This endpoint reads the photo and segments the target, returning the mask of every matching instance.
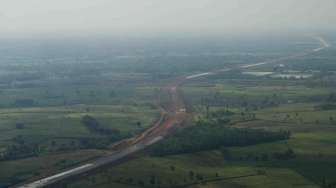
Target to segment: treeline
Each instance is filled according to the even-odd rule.
[[[86,115],[82,117],[81,122],[84,125],[90,130],[88,131],[95,133],[103,135],[113,135],[117,137],[120,136],[120,131],[118,130],[106,128],[101,125],[96,119],[88,115]]]
[[[24,158],[36,156],[38,155],[38,147],[35,145],[28,145],[26,144],[16,145],[17,144],[8,146],[4,152],[0,154],[0,161],[3,160],[11,160]]]
[[[19,107],[31,107],[36,105],[36,102],[32,99],[17,99],[14,104],[14,106]]]
[[[290,138],[290,131],[282,131],[272,132],[263,130],[249,129],[230,128],[215,124],[203,123],[205,124],[200,123],[199,125],[180,130],[174,135],[162,141],[156,145],[152,146],[150,149],[151,154],[156,156],[160,156],[176,154],[197,152],[202,151],[216,149],[224,146],[228,147],[233,146],[244,146],[257,144],[267,142],[271,142],[281,140],[285,140]]]
[[[327,104],[323,104],[315,106],[315,109],[320,110],[336,110],[336,104],[330,103],[325,103]]]
[[[86,126],[89,131],[93,133],[98,134],[102,136],[101,138],[81,138],[79,141],[80,146],[84,148],[104,148],[108,146],[109,144],[131,136],[131,134],[130,133],[124,134],[120,132],[121,131],[115,129],[107,128],[100,124],[98,120],[88,115],[86,115],[82,117],[81,122],[84,126]]]
[[[282,160],[289,160],[296,157],[294,150],[291,148],[287,148],[286,150],[274,151],[265,152],[261,153],[257,152],[253,153],[241,153],[237,155],[238,154],[231,153],[230,149],[224,148],[222,148],[221,151],[225,159],[225,160],[232,161],[263,161]]]
[[[82,117],[81,122],[83,125],[87,127],[89,131],[99,135],[100,136],[95,135],[91,137],[67,138],[54,138],[40,137],[20,136],[22,135],[17,136],[10,141],[14,142],[10,145],[9,145],[2,151],[0,151],[0,161],[7,160],[12,160],[38,156],[43,153],[58,152],[70,151],[82,149],[103,149],[107,147],[112,143],[118,141],[122,139],[130,136],[130,134],[123,134],[118,130],[105,128],[94,118],[87,115]],[[22,123],[17,123],[16,126],[17,129],[24,129],[25,125]]]
[[[22,136],[18,136],[13,139],[13,144],[7,146],[4,151],[0,153],[0,161],[5,160],[9,160],[20,159],[24,158],[37,156],[39,153],[39,145],[36,143],[28,140]]]
[[[55,138],[50,140],[46,138],[42,140],[31,139],[28,137],[18,136],[13,139],[13,144],[7,146],[4,150],[0,152],[0,161],[22,159],[24,158],[35,157],[43,154],[59,152],[73,151],[83,149],[105,149],[112,143],[122,139],[127,135],[124,135],[117,138],[116,136],[108,136],[92,137],[72,138],[66,139],[68,138],[59,138],[61,139]]]

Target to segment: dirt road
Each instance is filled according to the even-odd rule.
[[[245,69],[262,65],[280,62],[286,60],[305,56],[309,54],[318,52],[331,46],[321,37],[313,37],[320,42],[321,46],[308,52],[305,52],[285,57],[252,64],[248,64],[233,68],[229,68],[210,72],[199,73],[176,79],[164,86],[163,89],[168,92],[171,97],[170,106],[168,109],[162,109],[161,117],[154,126],[135,138],[124,140],[114,145],[111,149],[115,151],[107,156],[91,162],[64,171],[36,181],[19,186],[21,188],[35,188],[53,186],[81,175],[108,165],[119,164],[120,160],[142,150],[151,145],[156,143],[161,140],[170,133],[171,130],[179,126],[184,121],[187,116],[187,114],[184,102],[178,90],[179,86],[184,82],[189,80],[207,76],[230,71],[237,69]]]

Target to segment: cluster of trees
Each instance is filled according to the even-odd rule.
[[[327,99],[327,102],[332,102],[330,103],[335,102],[336,102],[336,93],[332,92],[333,93],[330,93]]]
[[[15,129],[24,129],[25,128],[25,124],[23,123],[16,123],[15,127],[17,128]]]
[[[30,107],[36,105],[36,102],[32,99],[17,99],[15,102],[14,106],[19,107]]]
[[[104,136],[101,138],[83,138],[79,139],[79,145],[83,148],[104,148],[110,144],[110,143],[118,141],[131,135],[129,134],[122,134],[119,130],[107,128],[100,124],[95,118],[88,115],[86,115],[82,117],[81,122],[84,126],[86,126],[90,132],[98,134]],[[140,127],[141,126],[141,122],[137,122],[138,127]]]
[[[92,133],[103,135],[100,137],[86,137],[70,139],[65,142],[64,139],[68,139],[64,137],[60,143],[55,139],[50,140],[50,144],[50,145],[42,144],[49,140],[48,138],[38,138],[36,141],[36,138],[29,138],[21,136],[18,136],[13,139],[13,144],[5,148],[4,151],[0,152],[0,160],[11,160],[37,156],[42,152],[53,152],[73,150],[85,148],[95,148],[93,149],[101,148],[105,148],[111,143],[120,140],[130,135],[125,134],[121,134],[120,131],[103,127],[96,119],[90,116],[84,116],[81,121]],[[22,123],[16,123],[15,125],[16,129],[24,129],[26,124]],[[142,123],[136,123],[140,126]]]
[[[166,139],[155,145],[150,148],[151,153],[156,156],[162,156],[166,155],[186,153],[197,152],[207,150],[216,149],[225,146],[244,146],[267,142],[271,142],[281,140],[285,140],[290,138],[290,131],[284,131],[272,132],[263,130],[247,129],[230,128],[213,123],[204,123],[199,124],[198,126],[190,127],[179,131],[174,135]]]
[[[47,148],[43,147],[43,151],[52,152],[67,151],[71,151],[81,149],[104,149],[112,142],[114,142],[114,140],[108,137],[82,137],[80,138],[69,138],[61,139],[63,138],[55,139],[51,140],[50,143]]]
[[[20,135],[13,138],[13,143],[5,148],[3,152],[0,152],[0,160],[12,160],[25,158],[30,157],[38,156],[40,153],[40,148],[38,142],[41,140],[33,138],[28,138],[21,135]]]
[[[317,110],[336,110],[336,104],[328,103],[324,104],[322,104],[315,107]]]
[[[144,180],[136,180],[130,177],[131,178],[120,178],[115,181],[117,183],[118,183],[137,186],[144,187],[152,186],[167,187],[167,185],[172,186],[176,186],[181,187],[188,182],[190,183],[195,182],[202,181],[206,179],[207,178],[203,175],[202,174],[191,171],[189,171],[188,176],[188,178],[186,177],[183,178],[183,182],[178,182],[178,180],[169,179],[164,181],[160,179],[160,177],[153,175],[149,177],[148,182]],[[218,173],[216,173],[216,177],[219,177]]]
[[[114,183],[129,185],[143,187],[187,187],[188,185],[206,180],[212,180],[215,178],[219,178],[221,177],[219,173],[215,172],[211,175],[208,174],[206,175],[196,171],[191,170],[184,173],[186,174],[181,174],[182,178],[174,179],[170,177],[169,179],[166,178],[161,176],[155,175],[154,174],[142,179],[136,179],[132,177],[120,177],[116,179],[113,179],[113,175],[111,175],[109,171],[105,171],[103,172],[107,179],[111,182],[116,182]],[[175,166],[171,166],[169,167],[172,172],[176,170]],[[96,183],[95,177],[94,179],[90,179],[91,183]]]
[[[19,145],[13,144],[15,145],[8,146],[5,151],[0,156],[0,160],[11,160],[24,158],[36,156],[38,155],[38,147],[35,145],[26,145],[28,144]]]
[[[107,147],[110,143],[116,141],[117,138],[111,137],[113,138],[80,138],[79,140],[79,144],[80,148],[84,148],[89,149],[87,148],[96,149],[103,149]],[[119,140],[120,139],[122,138],[118,138]]]
[[[118,130],[106,128],[101,125],[96,119],[88,115],[86,115],[82,117],[81,122],[84,125],[89,129],[89,131],[99,134],[104,135],[113,135],[117,137],[121,136],[120,135],[120,131]]]
[[[280,160],[287,160],[295,157],[295,154],[293,149],[289,148],[285,151],[281,152],[277,152],[273,153],[273,158]]]
[[[288,160],[296,157],[293,149],[291,148],[287,148],[286,150],[274,152],[256,153],[244,153],[237,156],[231,154],[230,150],[226,149],[227,148],[222,148],[221,151],[225,159],[226,160],[233,161],[237,160],[242,161],[262,161],[281,160]]]
[[[321,183],[323,188],[335,188],[336,186],[336,182],[334,181],[329,181],[325,176],[324,178],[323,176],[322,181]]]
[[[242,111],[249,112],[260,109],[277,106],[281,104],[285,104],[288,102],[289,98],[284,97],[279,94],[275,93],[267,95],[253,96],[248,95],[244,94],[234,94],[215,92],[214,94],[210,94],[204,97],[195,96],[192,101],[206,107],[207,114],[208,116],[208,108],[213,107],[227,107],[225,108],[233,107],[238,108]],[[301,98],[297,98],[293,97],[289,99],[297,101]],[[250,118],[254,118],[252,117],[245,116],[244,119]]]
[[[36,141],[26,140],[28,139],[19,136],[13,139],[14,143],[6,147],[4,151],[0,152],[0,160],[11,160],[27,158],[37,156],[43,153],[55,152],[70,151],[81,149],[105,149],[111,143],[116,141],[114,137],[101,137],[97,138],[93,137],[89,137],[77,138],[70,141],[65,142],[65,140],[61,140],[59,143],[56,139],[51,140],[49,145],[46,145],[47,140],[40,143]],[[117,139],[122,139],[121,137]]]

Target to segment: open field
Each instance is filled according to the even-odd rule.
[[[333,84],[334,69],[332,65],[329,74],[322,74],[318,71],[311,71],[313,77],[298,79],[291,79],[272,77],[266,75],[258,76],[248,75],[242,76],[241,72],[233,71],[198,79],[187,83],[182,87],[184,98],[192,108],[195,124],[206,122],[215,122],[227,127],[236,128],[262,129],[271,131],[288,130],[291,135],[290,139],[248,146],[226,147],[201,152],[158,157],[150,156],[147,152],[140,154],[137,159],[114,168],[108,169],[96,175],[85,181],[81,181],[68,185],[72,187],[81,187],[85,186],[104,187],[112,186],[129,188],[134,187],[193,187],[197,188],[242,187],[264,188],[273,187],[323,187],[332,186],[336,179],[334,171],[336,164],[336,138],[334,133],[336,129],[336,112],[334,107],[335,99],[335,88]],[[293,60],[283,62],[286,67],[281,70],[275,70],[276,65],[268,65],[250,68],[254,71],[274,71],[279,74],[295,71],[305,72],[304,63],[313,64],[317,59],[310,61],[310,56],[297,59],[300,66],[292,66]],[[330,62],[334,57],[321,51],[317,57],[325,56],[323,61]]]
[[[258,119],[281,122],[293,123],[310,124],[335,125],[336,127],[336,122],[334,121],[336,110],[323,110],[317,109],[320,104],[308,103],[303,104],[297,104],[281,105],[275,108],[269,108],[257,111],[257,115]]]
[[[60,134],[64,137],[82,137],[89,136],[90,132],[81,124],[80,119],[85,115],[90,115],[97,118],[104,126],[117,129],[123,132],[127,132],[129,131],[148,127],[159,115],[158,111],[149,107],[141,107],[122,105],[124,106],[110,105],[74,105],[76,106],[46,107],[18,108],[4,109],[0,110],[2,117],[0,121],[2,125],[0,130],[8,132],[6,133],[7,138],[2,137],[3,140],[7,140],[18,135],[25,135],[60,136]],[[25,129],[19,130],[15,127],[15,123],[21,123],[22,121],[25,125]],[[142,122],[143,127],[136,127],[136,122],[138,121]]]
[[[143,187],[141,182],[144,182],[145,187],[171,187],[198,182],[202,181],[196,178],[197,174],[205,180],[218,177],[222,177],[224,180],[202,184],[201,183],[187,187],[224,187],[266,187],[300,187],[304,185],[304,187],[319,187],[303,177],[294,170],[287,168],[260,167],[256,164],[240,163],[226,161],[222,153],[218,151],[212,151],[206,152],[191,154],[166,157],[162,158],[148,157],[145,156],[141,158],[107,171],[102,174],[87,180],[70,186],[71,187],[80,187],[84,185],[88,185],[96,187],[108,187],[111,183],[115,182],[114,186],[127,187]],[[245,175],[252,175],[249,177],[245,177],[234,179],[229,178]],[[151,183],[154,175],[155,183]],[[191,174],[194,173],[195,177]]]
[[[28,151],[15,154],[18,157],[13,160],[7,159],[0,161],[1,170],[11,169],[10,172],[6,171],[0,171],[0,186],[17,182],[39,176],[43,176],[74,165],[77,165],[86,160],[101,156],[106,152],[101,150],[116,141],[138,134],[151,126],[160,117],[160,112],[156,105],[155,88],[139,86],[138,88],[128,87],[124,87],[118,90],[107,88],[97,90],[98,86],[89,88],[82,88],[64,87],[56,92],[49,89],[39,88],[30,89],[25,88],[15,89],[4,89],[0,98],[2,108],[0,110],[0,130],[1,134],[0,141],[0,151],[1,155],[9,150],[14,152],[26,146],[30,147]],[[103,135],[92,132],[82,124],[81,119],[87,115],[93,117],[98,121],[102,128],[117,131],[118,135]],[[18,106],[15,101],[29,99],[35,102],[27,105]],[[59,95],[59,97],[53,97],[50,95]],[[66,102],[64,100],[77,102]]]
[[[301,187],[308,188],[322,187],[336,182],[336,177],[333,172],[336,165],[336,120],[335,69],[331,63],[334,59],[333,47],[326,52],[316,52],[316,56],[300,57],[295,60],[287,60],[278,64],[269,64],[238,70],[234,70],[186,81],[181,88],[188,112],[194,117],[185,126],[210,126],[214,125],[234,130],[241,129],[262,129],[266,135],[273,131],[284,132],[291,136],[279,141],[275,139],[242,146],[218,146],[218,140],[209,140],[208,148],[202,147],[198,153],[190,153],[183,151],[177,155],[153,156],[150,149],[137,154],[136,159],[112,168],[108,168],[83,180],[69,183],[68,187],[80,188],[85,187],[119,187],[123,188],[142,187],[154,188],[177,187],[212,188],[228,187],[237,188]],[[198,55],[199,49],[181,54],[174,51],[159,56],[160,52],[138,52],[131,55],[104,55],[91,59],[81,59],[79,64],[68,62],[77,61],[73,56],[68,59],[50,59],[60,64],[46,63],[31,63],[27,58],[25,67],[17,63],[7,66],[1,63],[0,82],[0,156],[10,153],[0,161],[0,187],[27,180],[34,180],[83,164],[87,161],[110,153],[108,146],[122,139],[137,135],[151,126],[160,116],[160,107],[169,107],[174,95],[162,88],[168,82],[189,75],[264,61],[311,49],[317,44],[310,42],[303,44],[280,42],[278,48],[254,48],[257,44],[251,46],[231,49],[240,51],[227,53],[216,48]],[[272,77],[267,74],[257,75],[243,73],[248,71],[263,72],[272,72],[276,75],[295,74],[312,74],[305,78],[288,78]],[[210,130],[206,136],[197,138],[218,138]],[[323,65],[319,71],[314,64],[319,62]],[[217,144],[216,148],[209,149],[213,141]],[[243,131],[242,138],[250,133]],[[175,91],[176,86],[166,87]],[[304,69],[306,62],[309,69]]]
[[[9,184],[13,184],[28,179],[40,177],[64,169],[78,164],[87,160],[91,160],[98,157],[102,156],[105,152],[98,150],[81,150],[79,151],[67,152],[63,152],[55,153],[51,155],[41,155],[37,157],[33,157],[24,159],[10,161],[0,162],[1,166],[0,171],[0,182],[1,182],[0,186],[5,186]]]

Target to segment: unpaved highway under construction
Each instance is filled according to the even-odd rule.
[[[301,57],[318,52],[330,46],[322,37],[316,36],[314,38],[321,43],[319,47],[309,51],[289,56],[257,63],[253,64],[248,64],[236,67],[191,75],[175,79],[167,84],[162,89],[167,92],[168,92],[171,99],[170,106],[166,109],[162,109],[161,117],[154,126],[135,138],[125,140],[120,142],[113,146],[114,151],[107,156],[101,158],[64,171],[32,182],[14,187],[26,188],[57,187],[64,182],[69,182],[73,179],[106,166],[112,166],[120,163],[124,159],[135,153],[136,153],[157,142],[163,139],[174,129],[178,128],[188,116],[183,100],[179,91],[179,87],[186,81],[207,76],[239,69],[245,69],[258,66],[275,63],[278,63],[285,60]]]

